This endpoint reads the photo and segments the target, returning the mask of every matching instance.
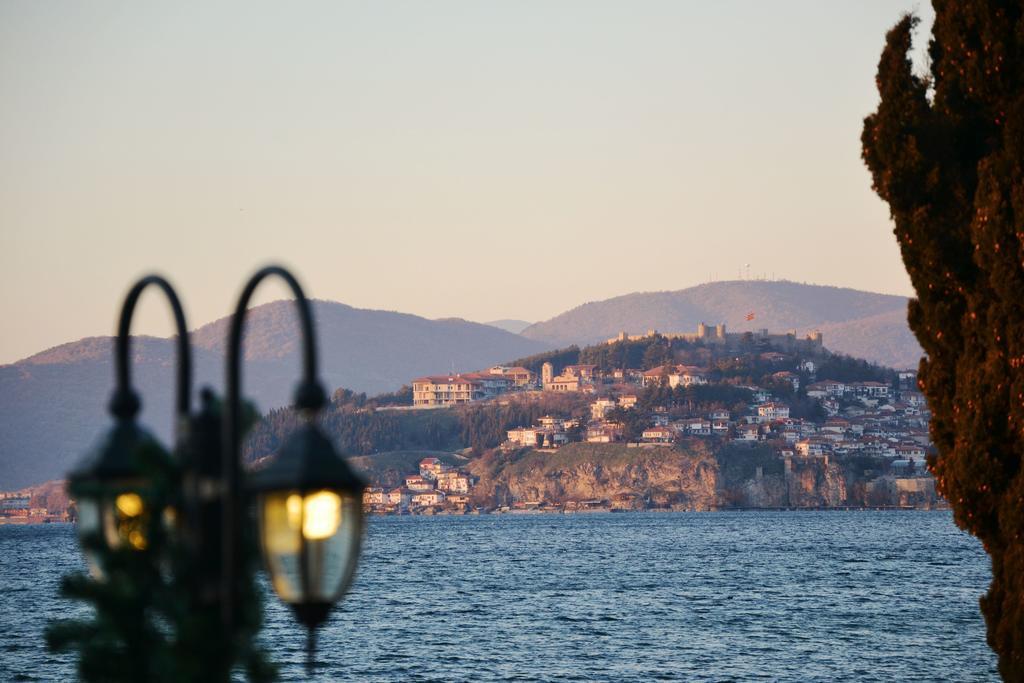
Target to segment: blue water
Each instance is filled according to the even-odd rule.
[[[321,680],[384,681],[751,681],[831,681],[846,680],[985,681],[997,679],[994,657],[987,647],[977,601],[989,582],[988,561],[977,541],[954,528],[947,512],[742,512],[734,513],[372,518],[358,577],[344,604],[321,631],[319,655]],[[71,526],[0,527],[0,677],[4,680],[60,680],[74,677],[74,659],[47,653],[40,634],[47,618],[81,613],[82,607],[55,597],[60,574],[82,566]],[[286,680],[304,680],[304,638],[286,609],[271,597],[264,633]]]

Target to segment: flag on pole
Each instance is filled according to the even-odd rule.
[[[753,321],[755,318],[755,313],[756,312],[752,311],[746,315],[746,320],[749,321]]]

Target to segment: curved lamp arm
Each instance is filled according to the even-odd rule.
[[[161,289],[166,296],[173,312],[177,334],[176,413],[179,417],[178,424],[189,414],[191,389],[191,354],[188,331],[182,306],[176,292],[167,280],[157,275],[149,275],[138,280],[129,291],[122,306],[115,348],[116,386],[109,405],[110,413],[120,419],[129,420],[135,417],[141,406],[140,398],[131,385],[130,364],[130,327],[136,304],[143,291],[152,284]]]
[[[223,429],[222,466],[225,489],[222,542],[222,617],[226,625],[231,626],[235,601],[236,577],[238,569],[238,532],[240,528],[240,513],[241,449],[242,445],[240,381],[244,324],[249,303],[257,287],[266,277],[277,276],[284,280],[295,296],[302,333],[303,375],[295,394],[294,407],[313,415],[327,403],[326,392],[317,377],[317,357],[312,315],[309,302],[295,277],[286,269],[276,265],[263,268],[251,277],[242,292],[231,321],[228,346]]]

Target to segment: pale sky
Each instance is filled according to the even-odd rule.
[[[858,151],[861,121],[875,106],[874,74],[886,31],[904,11],[919,9],[930,23],[931,7],[908,1],[707,1],[307,2],[87,2],[2,0],[0,15],[0,364],[82,336],[112,333],[122,294],[134,278],[154,269],[170,277],[182,293],[192,328],[228,314],[246,275],[269,260],[291,265],[314,297],[432,317],[546,319],[578,304],[631,292],[683,288],[713,279],[735,279],[746,262],[754,274],[910,295],[885,205],[873,194]],[[155,298],[139,310],[135,332],[168,334],[168,315]],[[284,292],[268,286],[264,301]]]

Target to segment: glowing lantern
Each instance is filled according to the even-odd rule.
[[[121,419],[100,441],[97,447],[84,458],[81,465],[69,476],[69,492],[76,502],[78,513],[78,530],[92,574],[101,579],[106,573],[103,548],[109,551],[144,551],[148,547],[151,533],[164,509],[157,509],[150,486],[154,473],[160,470],[168,471],[173,465],[170,455],[156,439],[130,419]]]
[[[364,483],[338,454],[326,436],[313,424],[307,423],[289,437],[275,459],[267,468],[252,474],[249,489],[255,493],[262,553],[275,590],[283,601],[291,606],[300,622],[312,630],[325,620],[331,608],[344,594],[353,578],[360,550],[362,531],[362,494]]]

